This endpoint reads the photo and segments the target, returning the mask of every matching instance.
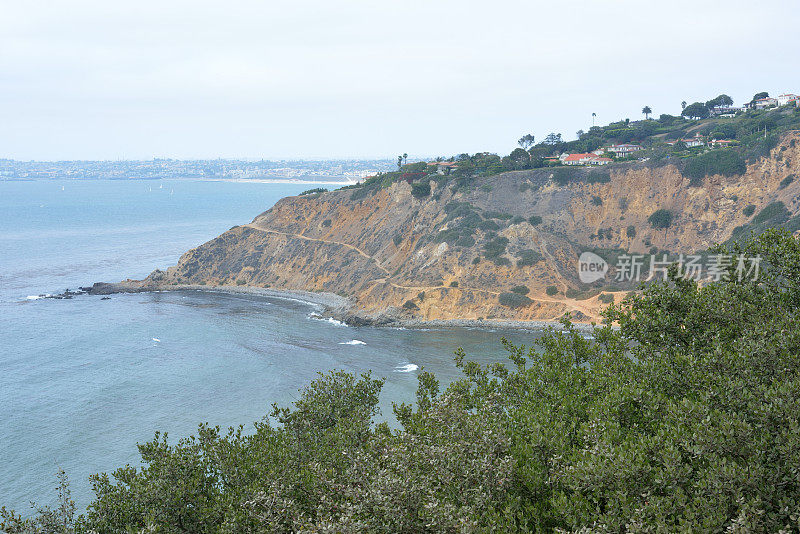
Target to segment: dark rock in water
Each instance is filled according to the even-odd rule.
[[[92,287],[88,289],[88,294],[95,295],[107,295],[119,293],[137,293],[157,289],[156,284],[145,284],[140,281],[131,280],[127,280],[119,283],[114,283],[98,282],[94,283]]]
[[[99,300],[111,300],[111,297],[105,296],[106,297],[103,297]]]
[[[387,326],[395,323],[397,319],[392,312],[393,310],[391,307],[387,312],[376,314],[378,315],[369,315],[350,310],[333,314],[333,318],[341,321],[350,326],[358,327],[359,326]]]
[[[116,293],[118,292],[118,284],[99,282],[93,284],[89,291],[89,294],[96,295],[106,295]]]

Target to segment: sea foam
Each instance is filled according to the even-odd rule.
[[[409,373],[418,370],[419,367],[416,364],[410,363],[406,364],[401,364],[397,366],[394,370],[395,372],[404,373]]]
[[[353,340],[345,342],[341,342],[338,344],[343,345],[366,345],[366,343],[360,340],[354,339]]]
[[[347,327],[348,325],[343,322],[330,317],[325,318],[315,313],[309,315],[310,319],[318,320],[323,322],[327,322],[336,326]]]

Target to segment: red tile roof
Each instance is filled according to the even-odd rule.
[[[576,154],[571,154],[567,156],[564,160],[565,161],[579,161],[582,159],[589,157],[591,157],[592,158],[596,156],[593,154],[583,153],[580,153]]]

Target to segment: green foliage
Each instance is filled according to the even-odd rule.
[[[648,219],[648,221],[653,228],[660,229],[665,229],[670,227],[674,218],[674,214],[670,210],[664,209],[659,209],[652,214]]]
[[[788,209],[786,207],[782,202],[778,201],[769,204],[762,209],[752,220],[753,224],[758,224],[768,222],[772,222],[776,224],[784,222],[788,219],[789,215]]]
[[[704,103],[698,102],[689,105],[682,110],[682,115],[689,118],[698,119],[704,119],[708,117],[710,113],[708,107]]]
[[[412,310],[417,310],[420,308],[411,300],[406,300],[403,305],[403,309],[414,311]]]
[[[610,304],[614,302],[614,296],[615,295],[606,293],[604,294],[599,295],[598,300],[603,303],[606,304]]]
[[[528,222],[533,226],[536,226],[542,223],[542,217],[537,215],[533,215],[528,218]]]
[[[247,281],[243,279],[238,279],[237,278],[236,283],[238,286],[242,286],[247,284]]]
[[[509,240],[503,236],[499,236],[487,241],[484,245],[484,257],[490,260],[496,260],[505,253]]]
[[[793,174],[786,176],[780,183],[780,189],[782,189],[786,187],[791,184],[794,180],[795,176]]]
[[[330,219],[326,219],[322,221],[322,226],[328,228],[326,227],[330,227],[332,224],[332,220]]]
[[[530,291],[528,287],[521,285],[519,285],[512,288],[511,291],[518,294],[523,295],[527,295]]]
[[[423,181],[413,182],[411,185],[411,191],[412,195],[416,198],[424,198],[430,195],[431,191],[431,186],[429,180],[425,180]]]
[[[634,225],[629,225],[626,229],[626,236],[629,238],[635,238],[637,234],[636,229]]]
[[[565,297],[577,300],[586,300],[593,297],[597,295],[601,291],[598,289],[594,289],[580,290],[572,288],[568,288],[565,293]]]
[[[476,242],[475,238],[471,235],[462,235],[455,241],[454,245],[458,247],[468,248],[474,246]]]
[[[752,204],[750,204],[743,209],[743,213],[746,217],[750,217],[755,212],[756,206]]]
[[[541,253],[532,249],[523,249],[518,252],[518,259],[516,263],[517,267],[531,266],[535,264],[543,259]]]
[[[449,202],[444,208],[446,215],[445,222],[449,223],[448,229],[440,231],[433,239],[437,242],[446,242],[451,245],[462,247],[470,247],[475,244],[475,240],[473,236],[475,230],[485,222],[476,208],[467,202]]]
[[[519,308],[529,306],[533,301],[525,295],[513,292],[504,292],[499,295],[498,300],[501,305],[512,308]]]
[[[744,174],[746,170],[746,163],[735,151],[728,149],[721,150],[714,150],[694,157],[688,160],[684,168],[684,174],[693,179],[692,184],[699,185],[697,182],[706,176],[718,174],[728,177]]]
[[[595,206],[602,206],[603,202],[601,197],[594,195],[591,198],[591,204]]]
[[[299,194],[300,196],[317,194],[322,193],[328,192],[328,189],[324,188],[314,188],[302,192]]]
[[[448,285],[453,288],[458,288],[459,286],[459,285],[458,281],[453,281]]]
[[[478,224],[478,228],[484,231],[496,231],[500,229],[500,226],[494,221],[490,219],[487,219],[482,221]]]
[[[552,178],[555,183],[560,186],[565,186],[573,181],[576,173],[576,169],[564,168],[560,168],[554,170]]]
[[[555,296],[559,292],[557,287],[553,285],[551,285],[546,288],[546,294],[549,296]]]
[[[706,107],[709,108],[724,107],[728,107],[733,105],[733,101],[731,97],[725,94],[721,94],[715,98],[706,102]]]

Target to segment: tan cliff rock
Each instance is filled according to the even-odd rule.
[[[253,220],[185,253],[177,265],[164,272],[156,271],[144,283],[146,287],[172,288],[200,284],[208,286],[247,286],[334,293],[349,298],[350,306],[343,315],[368,321],[380,318],[435,320],[462,319],[553,320],[570,311],[580,320],[596,319],[603,304],[596,297],[580,300],[565,297],[565,291],[586,289],[577,279],[576,260],[582,250],[613,249],[642,253],[653,247],[677,253],[691,253],[728,239],[733,229],[751,219],[742,212],[747,205],[756,205],[755,213],[771,202],[782,200],[793,216],[799,212],[800,179],[782,188],[781,180],[800,171],[800,136],[791,133],[765,158],[748,166],[746,174],[736,177],[708,176],[701,187],[692,187],[675,165],[624,164],[612,167],[607,183],[572,183],[563,187],[553,182],[551,169],[520,171],[473,179],[468,187],[456,188],[452,181],[433,181],[431,196],[421,199],[413,197],[409,183],[398,182],[359,198],[352,189],[283,199]],[[495,212],[507,214],[495,230],[474,229],[474,245],[467,240],[459,246],[436,239],[440,232],[458,227],[459,221],[449,218],[445,206],[466,202],[486,220]],[[485,259],[484,244],[495,235],[508,239],[503,259],[496,262]],[[653,230],[646,219],[662,207],[674,211],[676,218],[668,230]],[[518,286],[529,288],[526,304],[517,308],[500,304],[500,296]],[[517,265],[521,257],[532,250],[541,259],[530,265]],[[542,216],[542,223],[533,227],[527,220],[532,215]],[[550,297],[545,289],[554,285],[558,293]],[[636,229],[635,238],[627,235],[629,225]]]

